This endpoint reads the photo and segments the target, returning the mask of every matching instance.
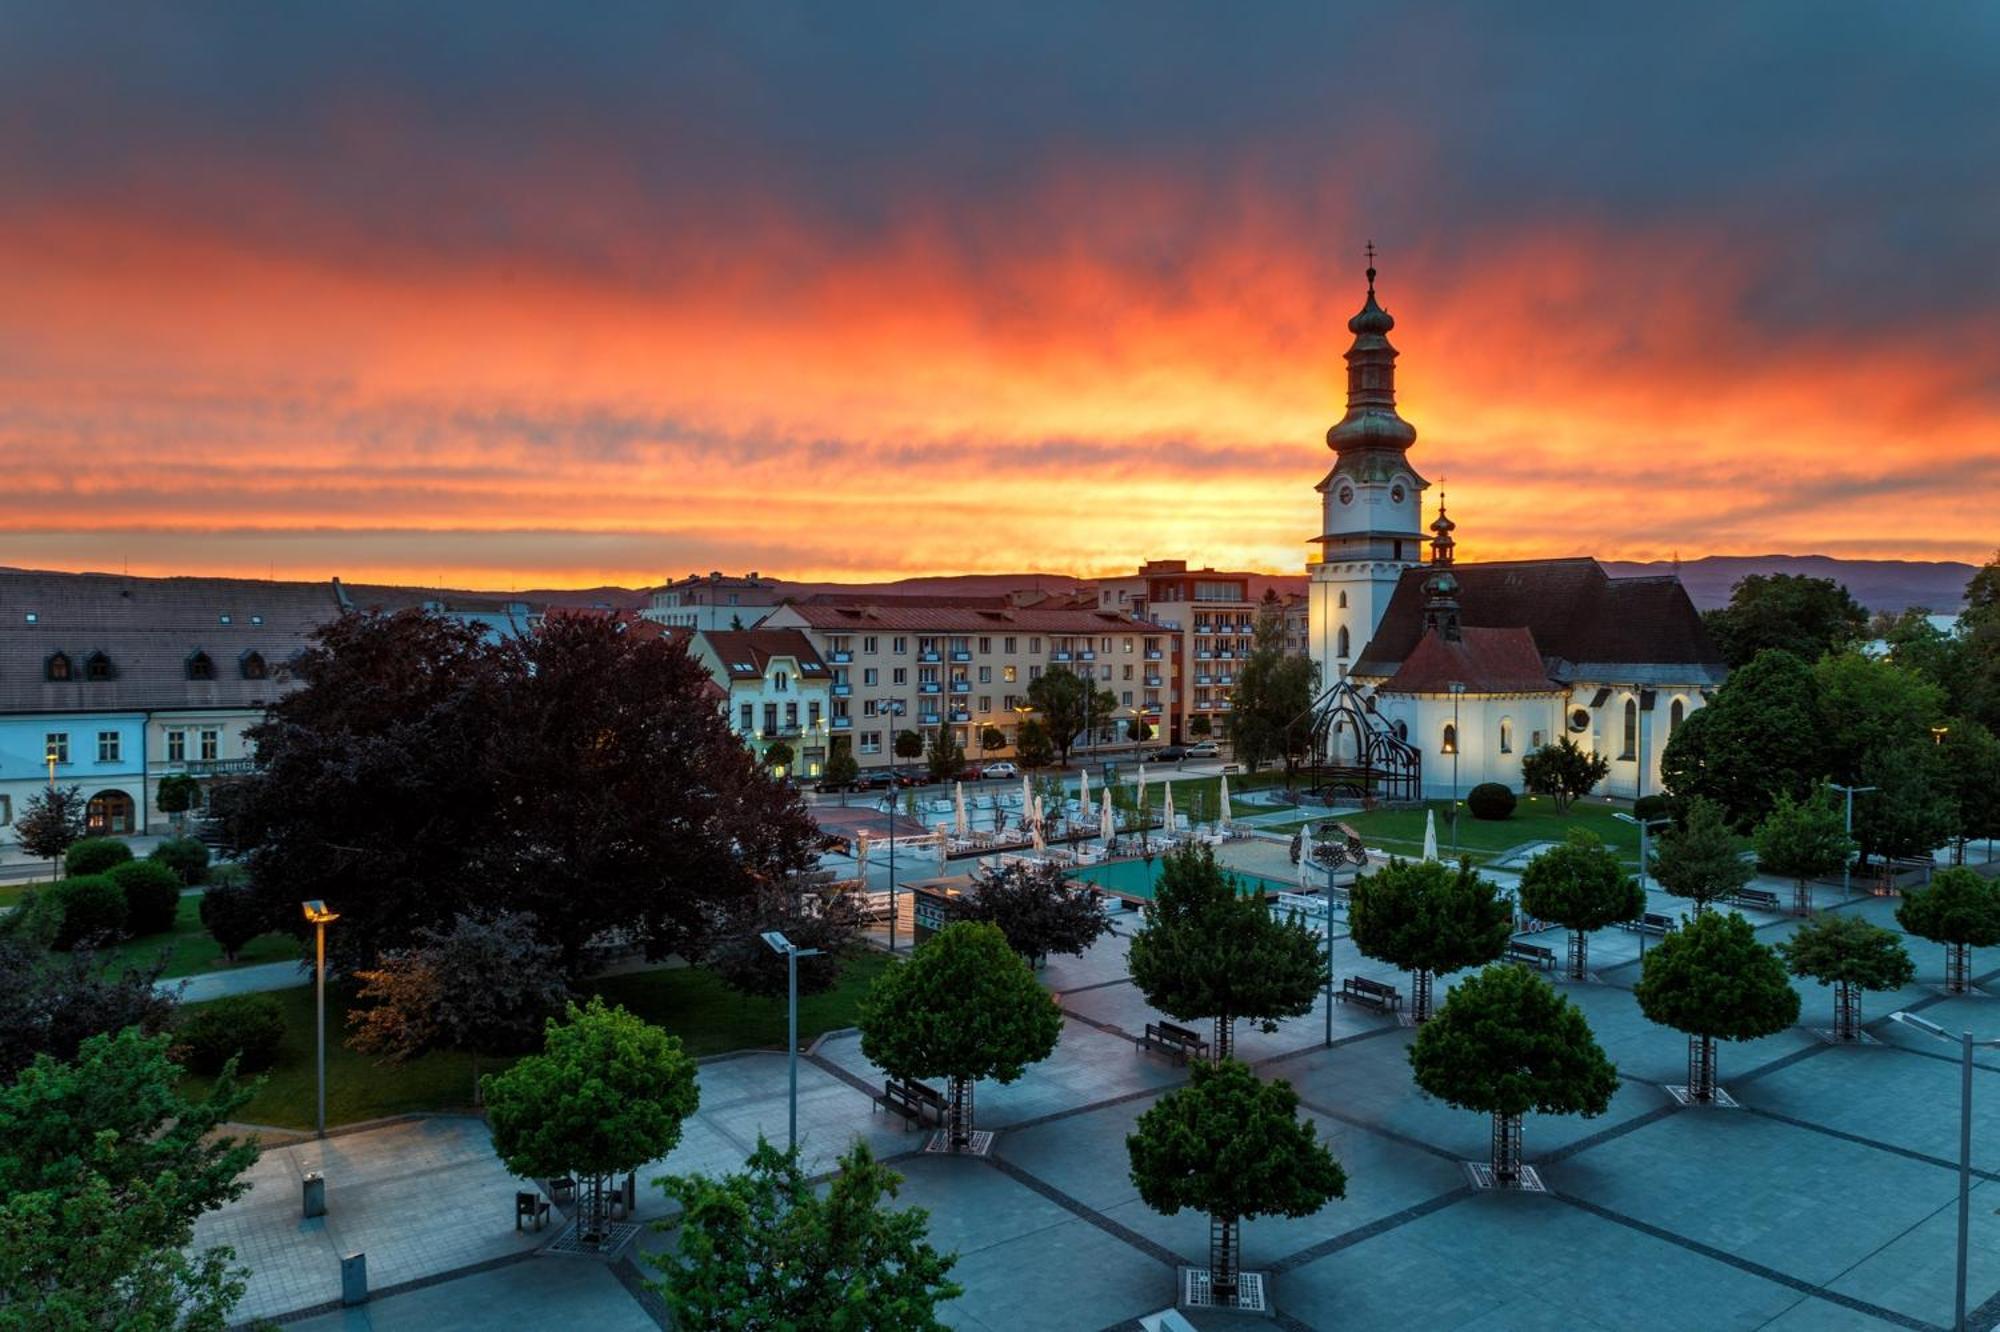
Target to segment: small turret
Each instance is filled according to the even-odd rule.
[[[1429,526],[1434,535],[1431,541],[1433,565],[1447,566],[1453,563],[1456,540],[1451,535],[1457,525],[1447,516],[1444,491],[1440,491],[1438,516]]]

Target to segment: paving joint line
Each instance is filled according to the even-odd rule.
[[[1750,1114],[1793,1127],[1889,1153],[1926,1164],[1957,1172],[1958,1161],[1929,1155],[1915,1150],[1778,1112],[1747,1105],[1737,1107]],[[1972,1176],[1990,1182],[2000,1182],[2000,1173],[1975,1167],[1970,1172]]]
[[[1445,1149],[1398,1131],[1302,1097],[1297,1098],[1299,1105],[1315,1113],[1343,1124],[1376,1134],[1389,1140],[1457,1164],[1464,1159],[1461,1154]]]
[[[1175,1270],[1188,1263],[1185,1258],[1043,1181],[1016,1163],[995,1154],[985,1158],[987,1164],[1101,1230],[1158,1262]]]
[[[1272,1263],[1267,1269],[1275,1276],[1283,1275],[1325,1257],[1399,1228],[1473,1196],[1475,1191],[1470,1185],[1461,1185],[1449,1191],[1326,1240],[1320,1241]]]

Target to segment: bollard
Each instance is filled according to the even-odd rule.
[[[341,1263],[342,1285],[341,1303],[346,1307],[366,1303],[369,1297],[366,1260],[364,1251],[343,1256]]]
[[[325,1180],[322,1172],[314,1171],[304,1174],[302,1182],[303,1216],[307,1219],[324,1216],[326,1212],[326,1197]]]

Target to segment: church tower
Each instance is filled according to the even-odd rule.
[[[1355,339],[1345,355],[1348,367],[1347,411],[1325,438],[1338,460],[1317,486],[1322,506],[1321,559],[1310,568],[1309,649],[1325,688],[1344,676],[1373,636],[1403,571],[1423,561],[1427,552],[1422,523],[1422,493],[1429,485],[1406,459],[1417,431],[1396,412],[1394,378],[1397,351],[1386,338],[1395,321],[1376,301],[1373,243],[1369,245],[1365,305],[1347,324]]]

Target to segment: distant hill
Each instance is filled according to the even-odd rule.
[[[1963,608],[1965,587],[1977,567],[1966,563],[1880,560],[1845,560],[1822,556],[1767,555],[1746,557],[1710,556],[1679,563],[1678,575],[1698,609],[1726,606],[1735,583],[1752,574],[1788,574],[1831,579],[1845,585],[1854,598],[1871,611],[1898,612],[1912,606],[1924,606],[1941,613],[1955,613]],[[1602,561],[1613,577],[1675,572],[1671,562]]]

